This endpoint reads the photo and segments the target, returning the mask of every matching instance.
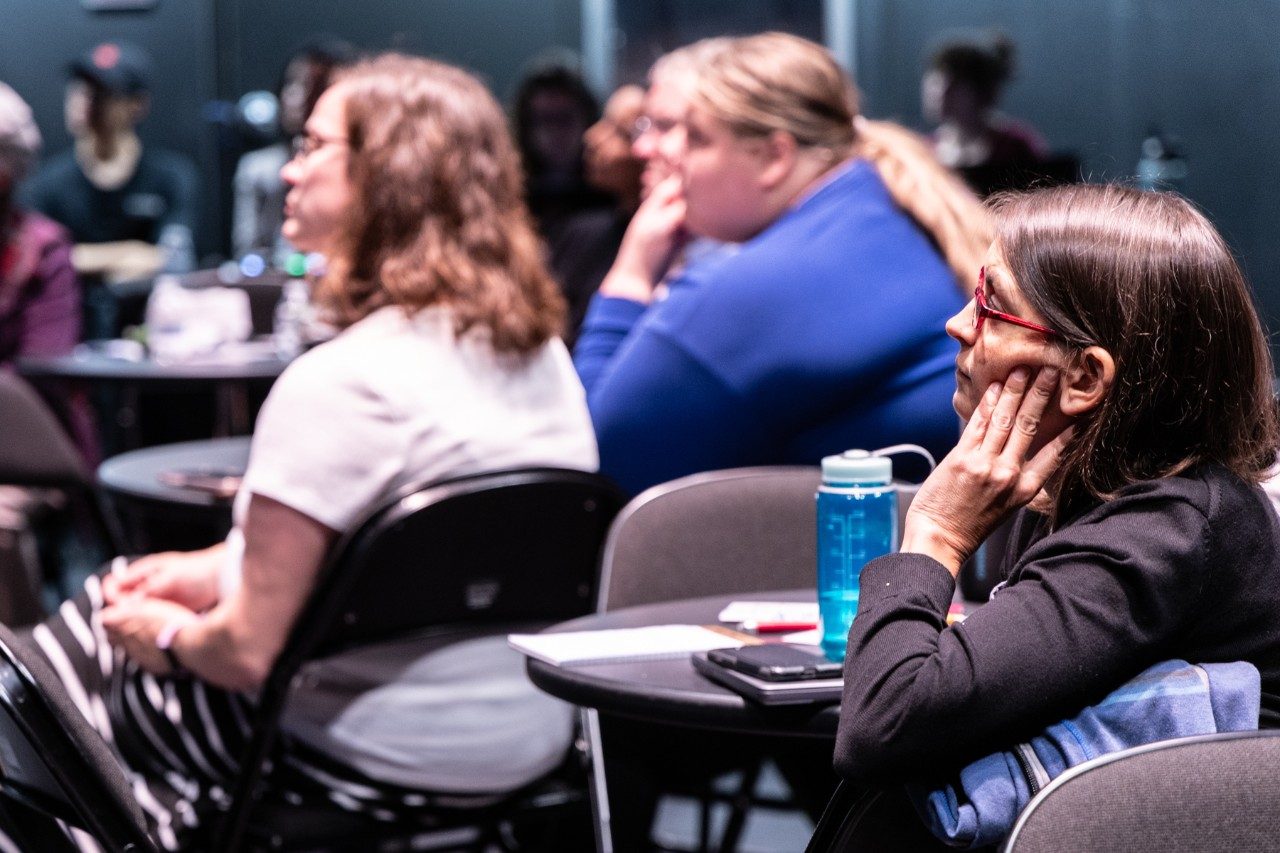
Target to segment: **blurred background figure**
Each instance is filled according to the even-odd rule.
[[[600,116],[599,105],[578,72],[561,60],[541,63],[523,78],[514,100],[515,135],[525,169],[527,203],[545,240],[553,243],[573,215],[585,209],[609,207],[612,199],[588,186],[583,169],[584,135]]]
[[[284,67],[277,90],[279,131],[281,139],[274,144],[244,154],[238,162],[234,178],[234,202],[232,228],[232,256],[239,258],[251,253],[258,253],[279,268],[283,268],[285,260],[293,250],[280,233],[286,187],[280,178],[280,170],[290,158],[292,141],[299,135],[319,96],[328,87],[333,71],[353,60],[356,50],[347,42],[335,39],[320,38],[311,41],[295,52]]]
[[[851,447],[874,448],[909,440],[943,455],[956,441],[956,421],[949,403],[956,353],[941,324],[960,306],[989,238],[988,219],[975,197],[934,159],[925,142],[902,128],[859,118],[852,83],[824,48],[795,36],[771,33],[694,47],[693,81],[671,158],[676,173],[655,185],[633,218],[616,260],[591,304],[575,352],[600,446],[602,470],[630,492],[698,471],[751,465],[808,464]],[[689,233],[741,247],[688,263],[661,295],[658,290]]]
[[[65,229],[39,213],[19,207],[14,199],[18,186],[34,166],[42,141],[28,104],[11,88],[0,82],[0,368],[12,369],[17,359],[26,356],[52,356],[70,352],[79,339],[81,328],[81,292],[72,260],[72,242]],[[88,464],[95,465],[99,456],[95,431],[85,395],[65,388],[41,387],[42,392],[71,435]]]
[[[644,90],[633,84],[617,89],[606,102],[601,118],[588,129],[584,137],[584,176],[589,187],[611,197],[613,206],[590,209],[572,216],[549,242],[549,264],[566,297],[567,315],[564,338],[572,346],[590,301],[613,262],[628,224],[640,202],[642,172],[646,165],[632,150],[633,134],[641,117],[645,98]]]
[[[17,359],[26,356],[53,356],[70,352],[79,338],[81,321],[81,293],[71,258],[72,240],[62,227],[40,214],[18,207],[13,200],[17,187],[35,164],[42,141],[28,104],[10,87],[0,82],[0,369],[12,370]],[[61,530],[47,530],[37,539],[35,532],[48,505],[60,503],[62,498],[51,493],[0,484],[0,619],[10,626],[32,621],[42,613],[37,599],[43,577],[56,573]],[[98,463],[99,450],[88,400],[83,390],[44,382],[37,389],[65,427],[90,467]]]
[[[184,272],[195,268],[194,236],[198,201],[198,177],[194,165],[183,155],[143,145],[135,129],[148,113],[151,60],[139,47],[123,42],[102,42],[71,64],[64,105],[67,130],[74,138],[74,148],[55,157],[43,166],[27,187],[29,205],[68,228],[76,245],[73,258],[77,271],[97,282],[113,282],[147,277],[159,271]],[[114,307],[109,299],[90,299],[89,333],[94,337],[108,337],[114,332]]]
[[[940,162],[952,168],[1028,166],[1048,158],[1049,150],[1043,138],[1029,125],[1006,116],[999,111],[999,101],[1004,88],[1013,76],[1016,50],[1012,41],[1001,32],[957,34],[945,40],[933,53],[922,81],[922,109],[925,119],[936,126],[933,136],[935,150]]]
[[[588,129],[584,137],[584,161],[586,182],[593,188],[609,194],[623,207],[632,210],[639,205],[641,187],[641,174],[646,164],[632,152],[632,139],[636,124],[642,115],[645,93],[639,86],[628,85],[618,88],[606,102],[602,117]]]
[[[644,195],[665,178],[675,173],[679,154],[684,145],[684,119],[696,78],[698,58],[717,49],[726,39],[710,38],[674,50],[659,58],[650,69],[643,114],[634,133],[633,151],[645,164],[642,179],[642,190]]]

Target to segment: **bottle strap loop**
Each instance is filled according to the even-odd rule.
[[[890,456],[905,453],[912,453],[922,457],[927,461],[931,473],[937,466],[937,462],[928,450],[916,444],[905,443],[893,445],[869,452],[871,456],[878,457]]]

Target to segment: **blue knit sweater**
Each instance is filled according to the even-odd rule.
[[[585,387],[601,453],[601,470],[631,492],[696,471],[761,464],[816,464],[824,454],[907,441],[924,445],[941,457],[955,442],[959,425],[951,406],[956,348],[944,333],[944,323],[964,302],[952,273],[920,227],[894,204],[873,166],[855,159],[741,248],[692,264],[671,286],[668,298],[650,305],[597,295],[588,313],[574,356]]]

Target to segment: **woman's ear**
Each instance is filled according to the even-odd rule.
[[[787,179],[793,171],[798,151],[798,145],[792,134],[782,131],[774,131],[761,141],[761,154],[763,165],[758,179],[761,186],[766,189],[773,189]]]
[[[1068,417],[1078,417],[1098,406],[1109,391],[1115,379],[1115,361],[1108,351],[1098,346],[1089,346],[1082,351],[1064,368],[1059,390],[1059,409]]]

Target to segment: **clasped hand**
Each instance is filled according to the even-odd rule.
[[[170,668],[167,658],[156,647],[156,637],[165,625],[211,607],[217,600],[217,567],[222,555],[217,548],[188,554],[173,552],[152,555],[135,560],[122,570],[105,575],[102,583],[105,605],[100,614],[103,628],[109,641],[145,669],[156,674],[167,674]]]
[[[983,396],[957,444],[922,485],[908,510],[900,551],[931,555],[954,575],[991,532],[1014,511],[1033,500],[1055,472],[1072,431],[1069,426],[1032,451],[1048,404],[1058,387],[1059,370],[1047,365],[1032,379],[1026,367],[1015,368],[1003,383],[992,383]]]

